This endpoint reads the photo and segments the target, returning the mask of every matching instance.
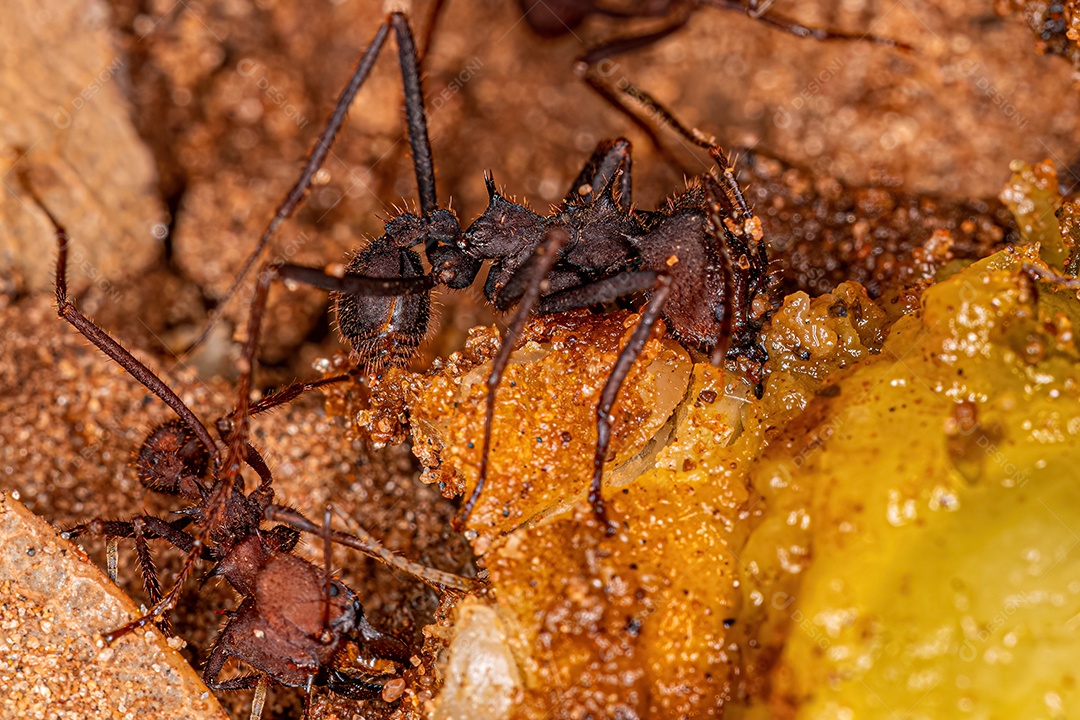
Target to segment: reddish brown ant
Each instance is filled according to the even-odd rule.
[[[220,691],[264,686],[267,681],[308,690],[319,686],[354,699],[379,695],[392,675],[370,675],[342,659],[356,655],[405,663],[411,654],[406,644],[368,624],[356,593],[331,575],[328,564],[322,569],[292,554],[302,531],[322,536],[327,564],[332,541],[352,547],[439,588],[467,592],[478,586],[473,580],[406,561],[377,544],[370,536],[358,536],[330,529],[330,508],[321,528],[294,510],[275,503],[271,472],[261,455],[246,439],[248,416],[279,406],[307,389],[341,380],[344,376],[292,386],[249,407],[252,359],[258,343],[260,317],[254,314],[245,346],[238,404],[231,416],[216,423],[221,444],[172,389],[139,360],[77,309],[67,294],[68,237],[63,227],[38,199],[39,205],[55,226],[58,246],[55,289],[59,315],[175,411],[178,417],[153,429],[136,455],[138,480],[149,490],[179,496],[189,504],[173,522],[142,514],[127,521],[93,519],[69,529],[63,535],[71,540],[87,534],[133,539],[151,609],[135,620],[102,636],[109,643],[154,621],[167,627],[166,613],[175,605],[183,586],[198,559],[214,563],[208,577],[222,577],[242,598],[211,646],[202,674],[207,686]],[[163,596],[147,542],[159,538],[188,553],[173,587]],[[257,673],[220,681],[219,673],[230,656],[252,667]],[[248,493],[240,465],[253,470],[261,482]],[[265,521],[281,523],[266,530],[262,526]]]

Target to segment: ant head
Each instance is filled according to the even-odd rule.
[[[208,451],[187,425],[179,419],[174,419],[157,426],[147,437],[136,455],[136,469],[140,482],[147,488],[154,491],[180,495],[195,500],[202,499],[201,479],[206,473],[210,459]]]
[[[398,296],[365,296],[350,294],[338,294],[336,302],[339,332],[352,348],[355,359],[369,370],[376,371],[386,367],[403,365],[407,363],[426,334],[430,309],[429,292]],[[399,240],[388,233],[373,242],[346,266],[345,274],[379,278],[418,278],[424,275],[424,269],[417,254],[399,244]],[[408,216],[401,216],[393,222],[404,221]],[[411,215],[412,221],[423,222],[420,218]]]

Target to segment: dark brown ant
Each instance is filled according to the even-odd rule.
[[[463,508],[462,523],[469,517],[486,479],[495,393],[529,312],[554,313],[600,305],[641,293],[649,302],[628,345],[623,349],[603,391],[597,413],[598,440],[589,498],[596,516],[610,532],[600,486],[611,430],[611,411],[620,387],[661,315],[675,336],[690,346],[711,353],[714,363],[728,356],[764,361],[764,353],[756,342],[755,302],[766,291],[768,262],[759,223],[748,207],[722,150],[667,116],[673,127],[709,150],[720,171],[718,177],[703,174],[695,185],[657,212],[635,211],[631,205],[629,142],[621,140],[601,144],[575,181],[561,207],[545,218],[501,197],[488,175],[489,207],[464,234],[451,210],[439,208],[413,35],[404,14],[391,13],[364,54],[290,197],[299,199],[328,149],[323,143],[336,136],[348,105],[373,65],[390,27],[395,31],[403,80],[407,124],[420,196],[420,214],[405,212],[385,224],[385,233],[356,256],[339,278],[319,270],[290,264],[270,264],[259,274],[257,299],[252,305],[250,327],[259,325],[268,284],[276,277],[301,282],[336,292],[338,325],[360,366],[370,370],[407,361],[428,329],[430,290],[437,285],[461,289],[473,283],[484,260],[493,260],[483,292],[498,311],[518,306],[489,376],[484,443],[477,486]],[[283,215],[279,212],[245,267],[250,266]],[[432,270],[426,274],[414,247],[423,243]]]
[[[71,540],[86,534],[133,539],[151,609],[133,622],[102,635],[106,643],[153,622],[167,626],[166,613],[175,603],[197,560],[215,563],[207,577],[222,577],[242,599],[212,644],[202,675],[207,685],[216,690],[262,688],[269,680],[285,686],[308,688],[323,687],[352,699],[378,696],[391,676],[370,674],[342,660],[355,655],[406,663],[411,655],[407,644],[370,626],[355,592],[331,576],[328,564],[331,542],[350,546],[439,588],[467,592],[478,587],[473,580],[418,565],[393,555],[367,535],[357,536],[330,529],[330,508],[321,528],[294,510],[274,503],[271,471],[258,451],[246,441],[246,425],[250,415],[277,407],[305,390],[342,380],[348,375],[294,385],[249,407],[252,359],[258,344],[260,317],[253,315],[244,349],[238,408],[216,425],[223,442],[217,443],[205,425],[159,377],[77,309],[67,295],[68,237],[63,227],[38,199],[39,205],[55,226],[58,246],[55,289],[59,315],[174,410],[179,417],[154,428],[135,457],[139,481],[149,490],[180,496],[188,504],[173,522],[142,514],[127,521],[94,519],[67,530],[63,535]],[[159,538],[188,554],[173,586],[163,597],[147,542]],[[321,569],[291,553],[303,531],[323,537],[326,566]],[[219,681],[219,673],[230,656],[252,667],[257,673]],[[240,470],[243,463],[259,477],[259,484],[248,493]],[[281,523],[264,530],[263,521]],[[260,285],[260,307],[267,286]]]
[[[686,25],[695,12],[706,8],[739,13],[796,37],[820,40],[866,41],[896,47],[907,47],[898,41],[868,33],[856,33],[806,26],[791,18],[769,11],[776,0],[664,0],[633,0],[620,6],[614,6],[595,0],[548,0],[541,2],[517,0],[524,18],[532,31],[544,37],[555,38],[571,33],[590,16],[604,16],[621,20],[644,18],[660,18],[665,21],[660,29],[644,35],[619,39],[590,50],[585,57],[600,58],[653,43],[677,31]]]
[[[649,301],[628,344],[623,348],[601,393],[597,411],[598,438],[588,499],[598,520],[612,533],[616,528],[608,521],[601,493],[602,474],[610,441],[613,406],[620,388],[661,316],[674,337],[691,349],[707,353],[715,365],[727,358],[744,357],[759,364],[768,359],[756,336],[770,305],[757,302],[769,299],[769,263],[760,223],[747,205],[727,160],[719,146],[708,147],[720,171],[718,178],[707,172],[657,212],[635,210],[631,203],[631,147],[628,140],[603,141],[553,213],[545,218],[501,196],[488,176],[489,207],[464,233],[460,246],[471,255],[494,261],[483,291],[494,307],[503,311],[519,299],[523,281],[538,286],[534,298],[523,298],[489,376],[484,439],[478,482],[462,511],[466,519],[480,496],[485,482],[493,419],[495,393],[526,314],[534,306],[541,315],[599,306],[640,293]],[[554,255],[541,273],[525,264],[538,253]],[[551,237],[557,234],[564,238],[551,250]]]
[[[654,124],[641,119],[625,101],[621,94],[629,83],[625,79],[620,81],[620,87],[613,87],[606,78],[611,72],[604,64],[617,56],[653,45],[684,28],[698,11],[709,9],[739,13],[772,28],[800,38],[822,41],[864,42],[909,51],[914,48],[904,42],[870,33],[849,32],[805,25],[791,18],[771,11],[775,0],[631,0],[613,3],[600,0],[517,0],[526,27],[541,37],[553,39],[571,34],[591,16],[609,17],[617,22],[654,18],[660,23],[658,28],[639,34],[624,35],[590,46],[575,59],[575,73],[600,97],[638,126],[664,155],[674,161],[656,133]],[[447,0],[436,0],[430,12],[423,46],[425,56],[431,44],[439,18]]]

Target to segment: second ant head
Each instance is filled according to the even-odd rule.
[[[138,477],[143,486],[154,491],[177,495],[193,500],[199,500],[202,496],[202,480],[209,466],[209,453],[202,443],[182,420],[174,419],[161,424],[152,430],[137,453],[135,462]]]

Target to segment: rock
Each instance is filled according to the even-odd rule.
[[[0,289],[10,294],[51,289],[53,228],[24,186],[29,182],[42,202],[78,241],[79,250],[72,258],[74,292],[94,282],[107,292],[120,277],[144,268],[160,254],[166,216],[156,195],[156,175],[151,157],[134,130],[126,97],[127,63],[113,48],[108,7],[102,2],[72,3],[12,0],[0,20],[0,155],[0,179],[5,187],[0,202]]]
[[[218,703],[185,660],[157,629],[137,631],[108,646],[99,635],[138,616],[136,605],[73,545],[60,537],[56,530],[25,508],[12,494],[0,495],[0,627],[3,631],[0,647],[5,662],[0,663],[0,683],[5,689],[0,704],[0,713],[6,717],[105,718],[138,716],[142,720],[182,717],[194,720],[227,718]]]

